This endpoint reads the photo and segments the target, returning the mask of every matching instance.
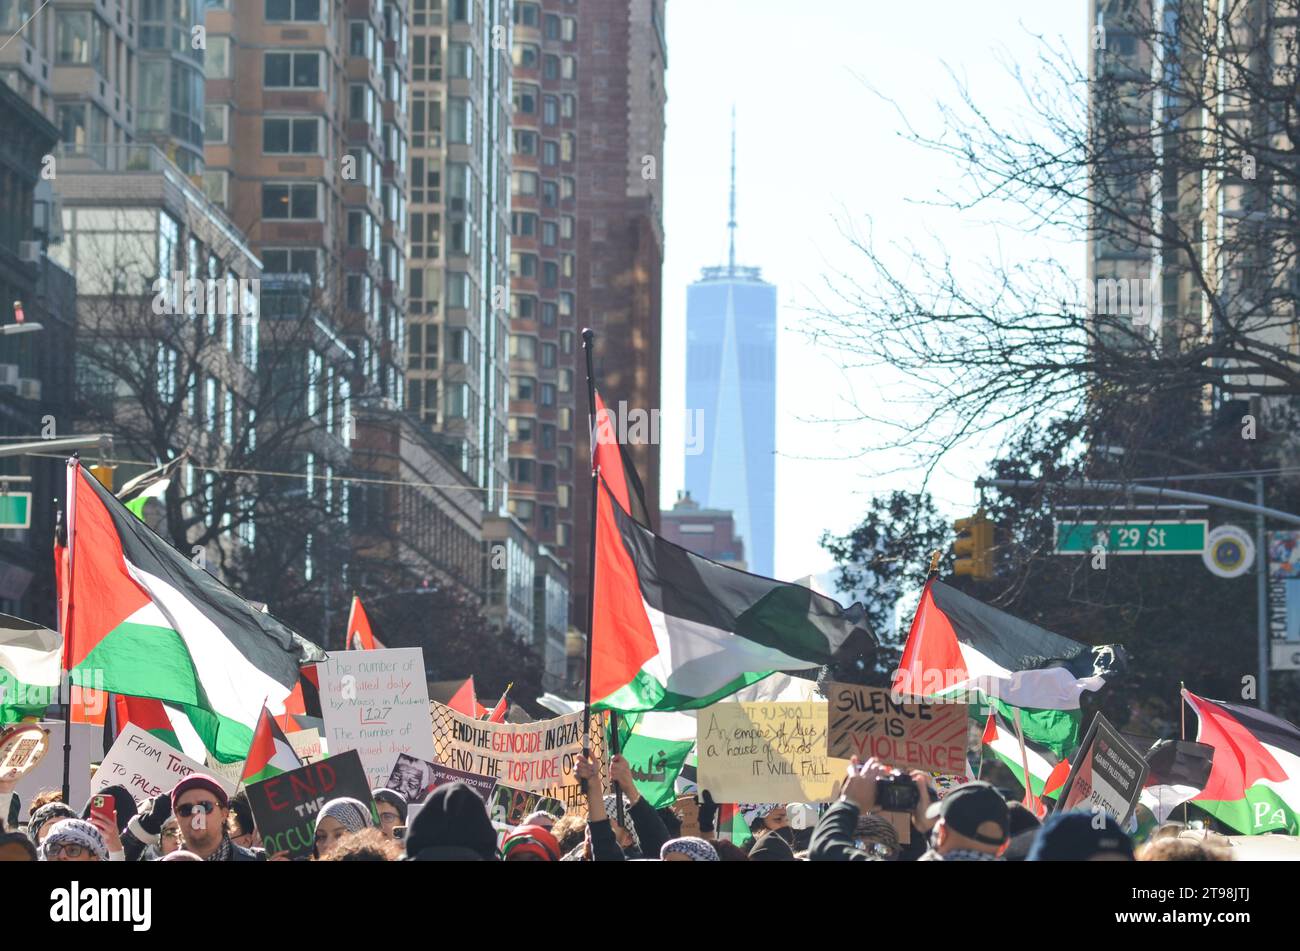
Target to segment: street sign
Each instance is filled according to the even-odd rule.
[[[9,492],[0,495],[0,529],[30,529],[32,492]]]
[[[1253,565],[1255,558],[1255,548],[1254,541],[1244,529],[1233,525],[1220,525],[1209,533],[1205,549],[1202,553],[1203,562],[1212,573],[1221,578],[1235,578],[1246,574]]]
[[[1055,554],[1089,554],[1098,544],[1110,555],[1200,555],[1205,549],[1208,520],[1123,520],[1110,522],[1056,522],[1056,539]]]
[[[1300,642],[1294,641],[1280,641],[1274,640],[1271,645],[1271,670],[1300,670]]]

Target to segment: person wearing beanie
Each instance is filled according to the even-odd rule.
[[[443,785],[434,789],[409,827],[406,839],[406,859],[418,861],[497,861],[497,837],[482,799],[464,783],[456,782]]]
[[[520,825],[503,842],[501,852],[504,861],[558,861],[561,856],[559,844],[549,830],[537,825]]]
[[[232,842],[227,831],[229,800],[225,791],[214,777],[199,773],[191,773],[174,786],[169,796],[172,808],[178,820],[183,848],[195,854],[204,861],[260,861],[265,859],[265,853],[244,848]]]
[[[354,798],[341,797],[329,801],[323,805],[317,814],[315,822],[315,855],[318,859],[324,857],[335,845],[348,836],[374,826],[369,806]]]
[[[1027,861],[1134,861],[1133,843],[1114,817],[1104,812],[1095,813],[1079,810],[1051,815],[1041,826],[1027,856]]]
[[[96,825],[78,818],[66,818],[53,822],[41,845],[39,854],[41,861],[109,861],[109,845]]]
[[[681,837],[664,843],[660,851],[660,858],[664,861],[694,861],[715,862],[720,861],[717,851],[711,843],[698,837]]]
[[[372,790],[372,794],[379,820],[379,828],[386,839],[393,840],[393,829],[406,824],[408,815],[408,802],[402,794],[392,789],[380,787]]]
[[[151,839],[141,831],[141,838],[127,832],[132,822],[139,828],[136,802],[126,787],[119,785],[107,785],[91,795],[82,810],[81,818],[94,824],[100,830],[109,846],[111,861],[134,861],[138,859]],[[116,828],[107,827],[102,820],[90,814],[95,799],[101,796],[111,798],[114,804],[116,819]]]
[[[70,807],[60,801],[51,801],[34,810],[29,817],[27,828],[27,833],[33,844],[39,847],[43,840],[43,835],[48,832],[54,821],[65,818],[78,818],[76,812]]]

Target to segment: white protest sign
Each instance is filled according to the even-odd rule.
[[[285,736],[299,759],[304,764],[311,763],[323,758],[327,753],[319,730],[313,729],[303,730],[286,733]]]
[[[183,778],[193,772],[207,772],[207,768],[170,745],[129,722],[119,735],[92,779],[90,793],[94,794],[109,785],[120,785],[126,788],[138,802],[169,792]],[[220,775],[214,777],[230,795],[234,792],[235,784]]]
[[[429,701],[422,652],[419,648],[393,648],[387,649],[331,652],[327,660],[319,664],[321,702],[325,731],[323,739],[332,756],[352,749],[358,752],[372,787],[380,787],[387,781],[397,754],[404,753],[425,760],[435,760],[434,744],[429,725]]]

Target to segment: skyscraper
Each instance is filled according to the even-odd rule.
[[[736,265],[735,237],[736,229],[735,135],[733,119],[728,264],[703,269],[701,278],[687,290],[687,411],[702,414],[701,451],[686,456],[686,489],[703,508],[733,510],[738,534],[745,539],[751,571],[770,577],[774,572],[776,381],[776,287],[761,279],[761,268]]]

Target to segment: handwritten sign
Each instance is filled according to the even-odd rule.
[[[429,703],[422,652],[419,648],[397,648],[380,650],[331,652],[327,661],[318,664],[325,744],[333,754],[356,749],[374,788],[388,780],[396,754],[403,753],[425,760],[436,759],[427,717]]]
[[[513,827],[521,823],[524,818],[536,811],[545,811],[558,819],[566,813],[563,804],[557,800],[503,785],[497,785],[488,801],[489,816],[493,822]]]
[[[861,761],[874,757],[895,768],[906,771],[912,769],[956,775],[966,774],[966,749],[968,726],[968,705],[961,703],[933,703],[917,700],[897,702],[886,688],[830,683],[826,689],[829,704],[828,751],[831,756],[847,758],[856,754]]]
[[[327,751],[319,730],[313,728],[311,729],[289,732],[284,735],[301,762],[305,764],[317,761],[325,757]]]
[[[288,852],[291,859],[313,854],[315,846],[315,820],[322,806],[333,798],[353,797],[371,808],[373,820],[377,823],[367,775],[357,752],[351,750],[247,786],[248,799],[267,854]]]
[[[182,752],[129,722],[119,735],[92,779],[90,793],[94,794],[109,785],[121,785],[128,789],[138,803],[169,791],[183,778],[193,772],[207,772],[205,766],[188,757]],[[234,792],[235,784],[220,775],[215,777],[229,795]]]
[[[567,811],[585,815],[585,800],[575,767],[584,745],[581,712],[525,724],[499,723],[471,719],[440,703],[430,703],[433,736],[437,761],[453,768],[495,779],[499,783],[560,800]],[[603,718],[593,717],[588,744],[597,758],[604,759]]]
[[[718,703],[698,712],[697,781],[700,789],[709,791],[716,802],[814,802],[832,799],[835,782],[844,774],[844,763],[827,756],[828,703],[814,702]]]

